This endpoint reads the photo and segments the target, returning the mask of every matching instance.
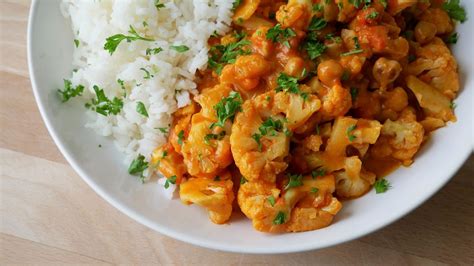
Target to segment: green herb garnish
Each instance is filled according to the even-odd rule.
[[[209,55],[208,64],[210,68],[215,70],[218,75],[220,75],[223,68],[226,64],[231,64],[235,63],[237,56],[242,55],[247,55],[251,53],[249,50],[243,50],[242,48],[252,43],[249,40],[241,39],[239,41],[225,45],[216,45],[210,48]],[[238,37],[243,38],[240,34]]]
[[[132,35],[117,34],[106,38],[106,42],[104,45],[104,50],[107,50],[110,54],[111,55],[115,52],[119,44],[124,40],[128,42],[139,40],[146,41],[155,41],[152,39],[143,37],[138,34],[134,28],[130,25],[130,30],[127,32],[131,34]]]
[[[286,216],[284,212],[281,211],[280,210],[274,219],[273,222],[274,225],[280,225],[285,223]]]
[[[288,183],[284,188],[284,190],[287,190],[294,187],[302,186],[303,184],[302,180],[303,176],[300,174],[288,174],[289,179]]]
[[[374,184],[374,188],[376,192],[376,194],[378,194],[386,192],[391,186],[389,182],[385,179],[384,178],[377,180]]]
[[[138,103],[137,101],[136,111],[140,114],[146,117],[149,117],[148,113],[145,106],[143,102],[139,101]]]
[[[154,4],[157,10],[158,10],[165,7],[166,6],[162,3],[160,3],[160,0],[155,0],[155,3]]]
[[[218,134],[209,134],[205,135],[204,140],[204,142],[208,145],[210,145],[210,140],[222,140],[226,134],[226,132],[224,131],[222,131]]]
[[[120,112],[123,106],[123,101],[115,96],[112,101],[110,99],[106,97],[104,90],[99,88],[97,85],[94,85],[93,88],[96,94],[96,98],[92,99],[91,103],[87,103],[85,106],[90,109],[95,111],[100,114],[107,116],[111,114],[116,115]]]
[[[70,99],[77,96],[81,96],[84,90],[84,86],[83,85],[79,85],[75,87],[74,88],[70,80],[66,80],[65,78],[64,83],[64,90],[58,89],[58,92],[62,101],[62,102],[66,102]]]
[[[128,173],[132,175],[139,175],[142,182],[143,184],[144,180],[143,171],[147,169],[148,167],[148,162],[145,161],[145,157],[143,155],[139,154],[137,158],[132,161],[128,169]]]
[[[80,44],[80,41],[78,39],[74,39],[74,43],[76,48],[78,48]]]
[[[313,170],[311,173],[312,179],[316,179],[318,177],[322,177],[326,175],[326,171],[324,169],[320,168],[320,169]]]
[[[167,189],[169,188],[170,184],[176,184],[177,177],[178,176],[174,175],[172,176],[168,178],[167,177],[164,185],[164,188]]]
[[[308,30],[313,31],[318,30],[322,30],[325,26],[326,28],[327,23],[323,18],[313,17],[308,28]]]
[[[170,49],[174,50],[180,53],[181,53],[185,52],[189,50],[189,47],[185,45],[172,45],[174,46],[170,46]]]
[[[466,21],[467,19],[467,14],[465,10],[460,4],[460,0],[450,0],[443,4],[443,8],[449,15],[452,19],[459,21],[462,23]]]
[[[357,125],[355,124],[350,126],[349,126],[346,131],[346,133],[348,137],[349,141],[351,141],[352,143],[353,139],[354,141],[356,137],[357,136],[353,135],[353,131],[356,129]]]
[[[184,135],[184,131],[182,130],[178,133],[177,137],[178,135],[178,139],[177,143],[180,145],[184,144],[183,143]]]
[[[273,195],[272,195],[268,197],[267,198],[268,201],[272,207],[274,206],[276,201]]]
[[[275,43],[276,42],[281,43],[285,46],[290,47],[289,40],[291,37],[297,36],[296,35],[295,31],[290,28],[282,29],[280,24],[278,24],[271,28],[267,31],[266,38],[271,41]]]
[[[237,112],[241,111],[242,99],[238,92],[232,91],[229,96],[222,99],[219,103],[214,106],[218,120],[217,122],[211,124],[210,129],[216,126],[223,127],[226,121],[229,120],[233,122],[235,116]]]
[[[155,55],[161,52],[162,51],[164,50],[160,47],[156,48],[147,48],[146,51],[146,55]]]

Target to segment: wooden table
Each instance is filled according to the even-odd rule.
[[[0,0],[0,179],[0,214],[1,218],[0,233],[0,263],[86,263],[103,264],[120,263],[197,264],[201,265],[282,264],[385,264],[397,265],[410,264],[474,264],[474,155],[470,159],[453,179],[435,196],[414,212],[388,227],[363,238],[334,247],[316,251],[286,255],[249,255],[220,252],[194,246],[166,237],[139,224],[112,207],[92,191],[70,167],[54,145],[42,121],[32,94],[27,67],[26,48],[26,32],[29,1],[21,0]]]

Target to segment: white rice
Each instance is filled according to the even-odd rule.
[[[166,136],[157,128],[168,128],[171,121],[171,114],[179,108],[190,103],[190,94],[197,94],[194,78],[196,71],[206,68],[209,48],[207,44],[208,39],[213,33],[224,34],[229,28],[231,21],[231,11],[233,0],[160,0],[166,7],[157,10],[154,0],[63,0],[61,7],[64,16],[71,19],[75,39],[79,41],[79,47],[74,49],[73,64],[76,70],[70,79],[73,85],[83,84],[86,88],[83,98],[90,99],[96,96],[92,88],[95,84],[103,89],[108,98],[118,97],[122,99],[124,104],[122,111],[117,115],[104,116],[93,111],[89,111],[92,121],[85,126],[93,129],[100,135],[112,137],[120,150],[126,155],[125,164],[129,163],[141,153],[149,160],[152,150],[166,141]],[[122,41],[112,56],[103,48],[106,38],[119,33],[129,35],[130,25],[141,35],[154,39],[153,43],[139,40],[130,42]],[[136,111],[138,101],[143,102],[149,115],[148,119]],[[185,45],[190,48],[187,52],[181,53],[168,48],[172,45]],[[156,55],[147,56],[145,50],[160,47],[164,50]],[[146,68],[154,77],[145,80],[145,72],[139,68]],[[126,89],[126,97],[124,91],[118,83],[119,79],[124,81]]]

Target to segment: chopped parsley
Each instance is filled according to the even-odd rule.
[[[178,143],[180,145],[184,144],[183,143],[184,135],[184,131],[182,130],[178,133],[177,137],[178,136],[177,144]]]
[[[238,92],[232,91],[229,96],[224,98],[218,103],[213,107],[216,112],[216,117],[217,115],[218,121],[211,124],[210,129],[216,126],[223,127],[226,121],[229,120],[233,122],[235,116],[238,112],[242,110],[241,106],[242,104],[242,98]]]
[[[267,198],[268,201],[272,207],[274,206],[276,201],[273,195],[272,195],[268,197]]]
[[[450,102],[450,107],[449,105],[450,109],[454,110],[457,106],[457,104],[453,101]]]
[[[327,26],[327,23],[323,18],[313,17],[309,25],[308,30],[313,31],[317,30],[321,30]]]
[[[218,75],[220,75],[223,68],[226,64],[230,64],[235,63],[237,56],[242,55],[247,55],[252,53],[248,50],[241,49],[251,43],[249,40],[241,39],[246,35],[239,35],[235,37],[240,40],[239,41],[225,45],[216,45],[210,48],[209,55],[208,63],[210,68],[215,70]]]
[[[466,21],[467,19],[467,14],[465,10],[460,4],[460,0],[449,0],[443,4],[443,8],[448,14],[452,19],[459,21],[462,23]]]
[[[322,7],[321,3],[316,3],[318,4],[313,4],[312,9],[314,12],[319,12],[323,11],[323,5]]]
[[[322,177],[326,175],[326,171],[324,169],[320,168],[319,169],[313,170],[311,173],[312,179],[316,179],[318,177]]]
[[[142,78],[146,79],[150,79],[154,77],[155,76],[151,74],[148,70],[144,68],[141,68],[139,69],[145,72],[145,76]]]
[[[341,37],[340,36],[336,36],[334,33],[330,33],[326,35],[325,38],[327,40],[331,40],[336,43],[341,43],[342,41]]]
[[[350,90],[351,97],[354,102],[357,99],[359,91],[358,92],[358,88],[354,87],[351,87]]]
[[[384,178],[377,180],[374,184],[374,188],[376,192],[376,194],[378,194],[386,192],[391,186],[389,182],[385,179]]]
[[[320,190],[318,188],[314,187],[313,186],[310,190],[311,193],[316,193]]]
[[[144,183],[144,179],[143,172],[144,171],[148,168],[148,162],[145,161],[145,157],[143,155],[139,154],[136,159],[133,160],[130,165],[128,169],[128,173],[132,175],[139,175],[141,180],[143,184]]]
[[[284,190],[287,190],[294,187],[298,187],[303,185],[302,178],[304,177],[300,174],[288,174],[289,179],[288,183],[284,188]]]
[[[107,50],[110,54],[111,55],[115,52],[119,44],[124,40],[128,42],[139,40],[146,41],[155,41],[152,39],[143,37],[138,34],[134,28],[130,25],[130,30],[127,32],[131,34],[132,35],[116,34],[114,35],[107,38],[106,37],[106,42],[104,45],[104,50]]]
[[[234,11],[241,5],[242,1],[243,0],[235,0],[232,5],[232,11]]]
[[[365,52],[363,51],[365,50],[361,49],[360,44],[358,38],[359,37],[353,37],[353,38],[355,49],[352,50],[348,52],[342,53],[341,56],[346,56],[361,53]]]
[[[166,6],[162,3],[160,3],[160,0],[155,0],[155,3],[154,4],[157,10],[158,10],[165,7]]]
[[[226,133],[227,132],[223,131],[218,134],[209,134],[205,135],[204,140],[204,142],[208,145],[210,145],[210,140],[222,140],[226,134]]]
[[[274,219],[273,222],[274,225],[280,225],[285,223],[286,217],[285,213],[281,211],[280,210]]]
[[[359,8],[363,0],[349,0],[349,3],[353,5],[357,8]]]
[[[243,176],[242,176],[240,180],[240,183],[241,185],[244,184],[248,182],[246,178]]]
[[[455,32],[453,33],[446,38],[445,41],[448,44],[456,44],[458,40],[458,34],[459,33]]]
[[[167,128],[162,127],[158,128],[161,133],[167,134],[168,132],[168,128]]]
[[[349,126],[346,131],[347,136],[349,140],[350,142],[351,140],[351,142],[355,140],[356,136],[354,134],[353,136],[353,131],[356,129],[357,125],[355,124],[350,126]]]
[[[146,55],[150,56],[151,55],[155,55],[161,52],[162,51],[164,50],[160,47],[156,48],[147,48],[146,51]]]
[[[70,80],[66,80],[65,78],[64,83],[64,90],[58,89],[58,92],[62,101],[62,102],[66,102],[70,99],[77,96],[81,96],[84,90],[84,86],[83,85],[79,85],[75,87],[74,88]]]
[[[94,85],[93,88],[96,94],[96,98],[92,99],[91,103],[86,103],[85,107],[95,111],[100,114],[107,116],[111,114],[116,115],[120,112],[123,106],[123,101],[115,96],[112,101],[110,99],[106,97],[104,90],[99,88],[97,85]]]
[[[376,11],[374,11],[366,15],[366,19],[376,19],[378,17],[379,13]]]
[[[80,41],[78,39],[74,39],[74,43],[76,48],[78,48],[80,44]]]
[[[323,54],[326,51],[327,47],[321,42],[317,40],[311,40],[307,39],[303,44],[302,47],[307,53],[310,59],[313,60],[317,58]]]
[[[346,69],[342,74],[341,79],[342,81],[346,81],[350,79],[350,74]]]
[[[167,189],[169,188],[170,184],[176,184],[177,177],[178,176],[174,175],[172,176],[168,178],[167,177],[164,185],[164,188]]]
[[[180,53],[181,53],[185,52],[189,50],[189,47],[185,45],[173,45],[169,47],[171,48],[170,49],[174,50]]]
[[[281,43],[289,48],[290,47],[289,40],[292,37],[296,36],[296,35],[295,31],[290,28],[282,29],[280,24],[276,24],[276,25],[268,30],[266,35],[266,39],[270,40],[275,43],[276,42]]]
[[[283,129],[283,122],[280,120],[274,120],[270,117],[264,121],[260,126],[259,129],[259,133],[252,134],[252,138],[257,142],[259,151],[261,151],[262,145],[261,141],[260,141],[262,137],[268,134],[270,134],[275,137],[277,132],[281,132]],[[287,134],[286,132],[285,130],[285,134]]]
[[[146,117],[149,117],[148,113],[145,106],[143,102],[139,101],[138,103],[137,101],[136,111],[140,114]]]
[[[380,0],[381,5],[385,8],[383,9],[386,9],[388,5],[387,0]]]
[[[308,94],[299,90],[298,79],[295,77],[290,76],[282,72],[277,78],[277,82],[278,86],[274,89],[278,92],[285,91],[283,92],[291,93],[299,95],[304,99],[307,99],[308,95]]]

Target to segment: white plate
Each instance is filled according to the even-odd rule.
[[[474,17],[458,27],[460,38],[455,50],[460,67],[463,89],[456,101],[458,122],[437,131],[416,157],[415,163],[409,168],[401,168],[388,177],[392,187],[387,193],[377,195],[372,191],[360,199],[346,202],[332,225],[324,229],[301,233],[274,235],[256,232],[252,227],[250,221],[241,216],[231,220],[229,225],[215,225],[210,222],[205,211],[195,206],[185,206],[178,200],[169,201],[159,192],[157,183],[150,183],[143,185],[134,177],[128,175],[121,157],[110,140],[99,137],[93,132],[83,126],[85,121],[84,108],[77,100],[63,104],[57,98],[56,89],[62,86],[62,79],[69,77],[72,70],[73,37],[69,22],[61,16],[59,9],[59,0],[33,1],[30,13],[28,33],[28,53],[29,67],[33,90],[42,116],[50,133],[63,155],[80,176],[101,196],[112,205],[137,221],[165,235],[200,246],[227,251],[251,253],[278,253],[302,251],[326,247],[354,239],[379,229],[402,217],[425,201],[443,186],[455,173],[472,151],[473,93],[474,81],[473,77],[474,61],[473,37]],[[474,15],[474,1],[463,1],[469,15]]]

